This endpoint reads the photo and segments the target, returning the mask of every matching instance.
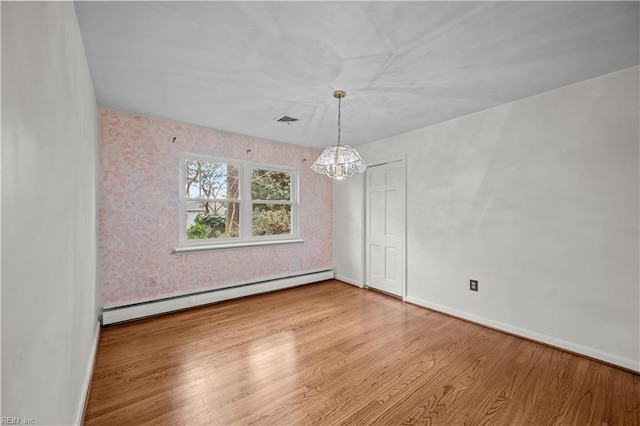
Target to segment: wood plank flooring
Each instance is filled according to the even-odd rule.
[[[452,425],[640,425],[640,376],[591,360],[502,333],[409,304],[390,297],[332,280],[289,290],[237,300],[102,329],[85,420],[85,425],[316,425],[361,424],[395,425],[406,424]]]

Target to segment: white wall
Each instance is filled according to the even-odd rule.
[[[77,420],[85,393],[97,332],[96,275],[96,157],[98,137],[97,107],[73,4],[69,2],[25,3],[2,2],[2,251],[2,416],[24,416],[34,419],[37,424],[71,424]]]
[[[475,114],[358,147],[365,161],[377,162],[407,154],[407,271],[408,301],[423,305],[640,371],[639,210],[639,67],[634,67]],[[340,239],[355,241],[364,239],[362,179],[334,184],[335,274],[361,282],[364,256],[361,244],[340,244]],[[479,279],[479,293],[468,291],[469,279]],[[339,225],[340,218],[349,218],[352,222]]]
[[[363,175],[356,173],[352,178],[333,182],[333,240],[334,244],[333,259],[335,278],[362,287],[364,283],[364,252],[365,248],[364,241],[364,180]]]

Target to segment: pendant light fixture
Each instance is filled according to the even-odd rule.
[[[315,172],[326,175],[333,179],[340,180],[353,176],[354,172],[364,173],[367,167],[367,165],[354,148],[348,145],[341,145],[341,99],[346,96],[346,91],[342,90],[337,90],[333,92],[333,97],[338,99],[338,132],[337,145],[333,145],[326,147],[318,158],[314,163],[311,168]]]

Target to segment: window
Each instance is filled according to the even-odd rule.
[[[243,246],[299,242],[297,231],[297,174],[295,169],[284,167],[213,158],[186,154],[181,157],[180,180],[181,211],[180,216],[181,227],[180,246],[175,252]]]

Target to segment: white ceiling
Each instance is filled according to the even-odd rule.
[[[152,2],[75,2],[76,10],[99,105],[278,141],[319,148],[336,142],[337,101],[331,96],[333,89],[344,89],[349,93],[342,103],[342,142],[357,145],[416,129],[638,64],[640,53],[639,2]],[[301,120],[291,126],[275,121],[282,113]]]

